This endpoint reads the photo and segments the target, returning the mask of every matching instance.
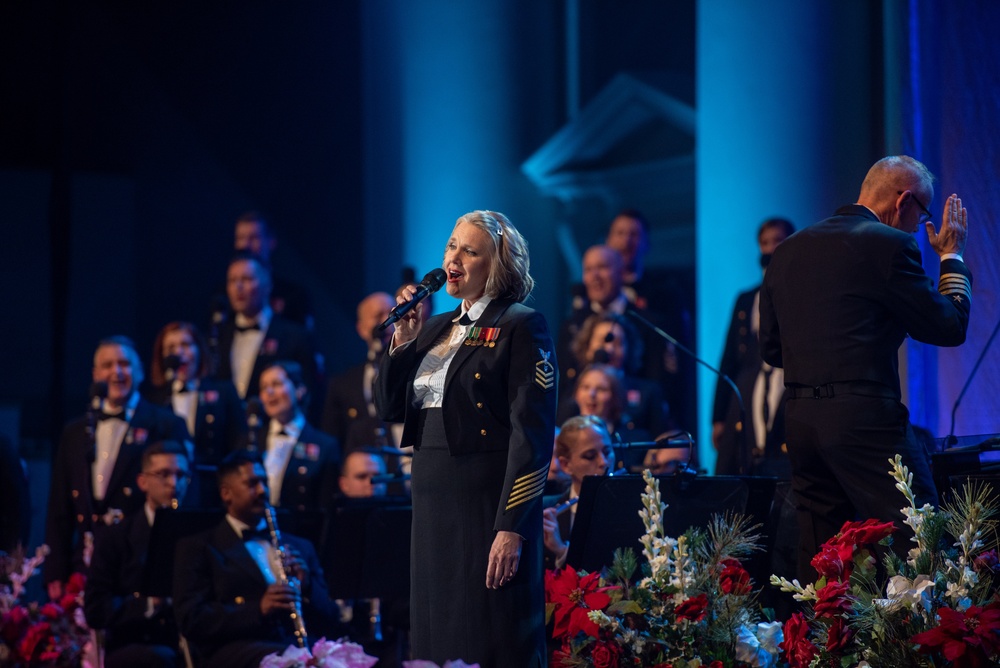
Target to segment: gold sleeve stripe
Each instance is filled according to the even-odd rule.
[[[962,274],[954,273],[942,274],[939,280],[939,290],[944,293],[946,288],[957,288],[969,291],[971,287],[971,282],[968,277]]]
[[[940,276],[938,287],[940,294],[950,297],[955,300],[960,302],[964,300],[971,302],[971,281],[967,276],[957,273],[947,273]]]
[[[512,492],[517,490],[522,487],[533,485],[541,478],[547,476],[549,465],[547,464],[536,471],[522,476],[521,476],[515,480],[512,488]]]
[[[510,502],[506,506],[505,510],[510,510],[510,509],[527,502],[537,497],[541,497],[544,490],[544,484],[540,485],[536,491],[528,496],[525,496],[516,500],[512,497]]]
[[[545,484],[544,480],[531,487],[522,489],[511,493],[508,499],[509,503],[524,497],[530,497],[540,490],[544,490]]]

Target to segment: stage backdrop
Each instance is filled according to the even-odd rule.
[[[910,420],[941,436],[951,433],[951,411],[982,354],[986,353],[955,414],[954,434],[963,435],[1000,433],[1000,341],[989,342],[1000,318],[997,295],[1000,284],[1000,266],[995,257],[1000,242],[1000,191],[997,181],[1000,170],[1000,144],[997,133],[997,120],[1000,116],[1000,47],[995,34],[1000,22],[1000,2],[939,3],[933,0],[907,0],[899,2],[894,17],[907,36],[895,45],[895,54],[902,61],[896,69],[901,85],[899,108],[901,150],[924,161],[938,177],[932,210],[939,225],[942,206],[949,193],[958,193],[968,210],[970,234],[965,259],[974,275],[972,316],[967,341],[961,348],[937,348],[911,342],[908,351]],[[938,260],[922,232],[918,233],[928,273],[937,276]]]

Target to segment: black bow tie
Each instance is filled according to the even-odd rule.
[[[246,332],[251,330],[255,330],[260,331],[261,327],[258,322],[254,322],[244,326],[239,325],[235,325],[235,331],[241,333]]]
[[[121,420],[127,423],[125,411],[117,413],[108,413],[102,410],[95,411],[96,419],[99,421],[110,419],[116,419]]]
[[[474,321],[469,317],[468,312],[467,312],[461,316],[458,322],[458,324],[465,326],[472,325]]]
[[[270,535],[268,531],[263,529],[255,529],[247,528],[242,531],[241,537],[244,542],[258,540],[269,542],[270,540]]]

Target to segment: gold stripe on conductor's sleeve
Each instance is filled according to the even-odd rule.
[[[517,490],[522,487],[533,485],[543,476],[547,476],[549,465],[547,464],[536,471],[519,477],[515,481],[512,487],[512,492]]]
[[[537,489],[537,491],[529,496],[524,497],[518,500],[511,500],[506,506],[505,510],[510,510],[510,509],[527,502],[542,495],[544,489],[544,485],[543,485]]]
[[[512,502],[526,496],[531,496],[539,490],[544,488],[546,481],[543,480],[538,483],[530,487],[519,490],[510,494],[508,498],[508,502]]]
[[[948,273],[940,276],[938,287],[939,292],[944,295],[963,294],[966,298],[971,299],[971,281],[967,276],[957,273]]]

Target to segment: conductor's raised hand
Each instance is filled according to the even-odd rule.
[[[929,241],[932,247],[939,256],[949,253],[963,254],[968,236],[967,211],[962,205],[962,200],[955,194],[951,194],[945,202],[940,232],[936,230],[933,221],[928,221],[925,225]]]
[[[414,308],[404,315],[396,322],[393,342],[394,346],[402,345],[416,338],[423,324],[422,310],[424,307],[424,303],[418,303]],[[397,305],[406,303],[412,300],[417,290],[417,285],[406,285],[400,292],[396,299]]]

